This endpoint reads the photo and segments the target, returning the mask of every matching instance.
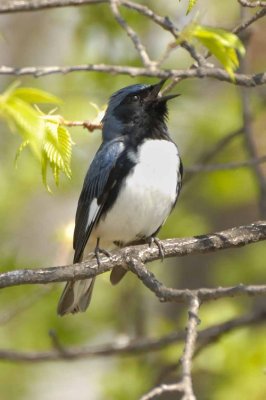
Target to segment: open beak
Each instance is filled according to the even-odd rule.
[[[151,90],[148,96],[147,97],[147,101],[150,102],[158,102],[156,103],[162,102],[166,102],[169,100],[177,97],[181,95],[179,94],[172,94],[164,96],[158,96],[160,91],[167,79],[163,79],[158,83],[152,86]]]
[[[180,94],[169,94],[171,95],[162,96],[157,98],[157,102],[165,102],[172,99],[180,96]]]

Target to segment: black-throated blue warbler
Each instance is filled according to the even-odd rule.
[[[99,252],[109,249],[117,245],[122,246],[132,243],[155,240],[160,250],[160,242],[154,238],[175,205],[181,188],[182,174],[182,165],[177,146],[171,139],[166,125],[167,115],[167,101],[178,95],[172,95],[160,96],[159,92],[165,81],[161,81],[154,85],[138,84],[129,86],[119,90],[111,96],[103,121],[102,137],[103,141],[94,158],[86,175],[78,204],[76,215],[74,237],[74,263],[78,263],[89,253],[93,251],[99,261]],[[95,278],[79,281],[70,281],[66,285],[58,305],[58,314],[62,315],[86,310],[90,302]],[[114,285],[119,282],[126,272],[122,267],[115,267],[111,274],[111,281]]]

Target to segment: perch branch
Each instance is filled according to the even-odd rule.
[[[76,279],[82,279],[91,278],[110,270],[116,265],[132,270],[146,285],[146,269],[143,264],[160,259],[160,253],[156,245],[151,246],[145,245],[138,245],[136,246],[129,246],[119,250],[113,251],[111,257],[102,257],[100,267],[95,260],[84,261],[73,265],[45,268],[13,270],[0,274],[0,288],[14,286],[24,284],[42,284],[54,282],[61,282]],[[174,239],[169,239],[161,242],[165,249],[165,258],[181,256],[192,254],[204,253],[243,246],[266,239],[266,221],[259,221],[248,225],[235,227],[219,232],[186,238]],[[233,288],[203,289],[199,289],[195,295],[199,295],[201,299],[218,298],[231,293],[232,295],[244,293],[257,294],[265,292],[266,286],[238,286]],[[166,297],[174,299],[185,300],[191,297],[192,292],[184,290],[179,290],[169,289]],[[164,298],[164,290],[160,285],[157,288],[159,297]],[[154,292],[157,285],[150,276],[148,280]]]

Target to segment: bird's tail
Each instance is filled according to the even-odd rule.
[[[95,278],[83,280],[75,281],[69,281],[66,285],[60,299],[58,304],[57,311],[58,315],[62,316],[69,313],[73,314],[79,312],[84,312],[88,308],[91,298],[95,280]]]
[[[61,316],[72,313],[73,314],[80,312],[85,312],[88,307],[90,303],[94,286],[95,280],[97,278],[90,278],[92,279],[78,280],[72,280],[66,283],[63,291],[58,303],[57,310],[57,314]],[[86,250],[86,261],[92,260],[94,257],[94,253],[92,247],[88,247]],[[74,263],[81,262],[84,258],[83,253],[79,259],[74,258]]]

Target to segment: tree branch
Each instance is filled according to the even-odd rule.
[[[62,118],[60,121],[60,124],[69,127],[77,127],[79,126],[87,129],[91,132],[98,129],[101,130],[102,128],[102,123],[96,123],[88,121],[68,121]]]
[[[178,383],[170,384],[162,384],[154,388],[150,391],[141,397],[140,400],[150,400],[158,397],[165,393],[170,392],[184,392],[184,386],[182,382]]]
[[[234,318],[223,323],[212,326],[198,332],[198,343],[193,355],[193,359],[202,351],[208,346],[215,343],[226,334],[231,332],[232,330],[244,327],[250,327],[256,324],[266,324],[266,309],[261,309],[242,316],[237,318]],[[160,381],[164,380],[171,373],[175,371],[179,368],[181,364],[181,360],[179,358],[178,362],[166,366],[164,372],[160,374]]]
[[[260,7],[266,7],[266,1],[256,1],[242,0],[238,0],[238,1],[242,6],[247,7],[253,8]]]
[[[0,6],[0,13],[4,13],[25,12],[42,10],[44,9],[57,8],[73,6],[77,6],[97,4],[104,3],[108,2],[108,0],[2,0]]]
[[[184,393],[181,400],[196,400],[196,398],[193,391],[191,371],[192,367],[192,360],[195,348],[196,341],[197,337],[197,327],[199,323],[198,313],[200,304],[199,300],[196,296],[191,298],[188,314],[188,319],[187,332],[183,354],[181,360],[182,374],[182,378],[181,382],[184,388]]]
[[[222,337],[225,334],[230,332],[235,329],[244,327],[259,323],[265,323],[266,319],[266,309],[247,314],[241,317],[232,319],[223,323],[215,325],[198,332],[198,345],[193,353],[193,359],[203,350],[209,345],[212,344]],[[149,391],[146,395],[142,396],[140,400],[149,400],[157,397],[161,395],[166,392],[174,392],[176,391],[185,392],[185,385],[183,379],[179,383],[170,385],[162,384],[156,387]],[[161,344],[165,345],[167,340],[173,339],[175,334],[177,341],[185,340],[185,335],[184,331],[179,333],[175,333],[168,337],[162,338]],[[167,371],[168,373],[177,369],[181,364],[182,359],[175,363],[168,366]],[[195,320],[195,324],[197,324],[197,317]]]
[[[252,113],[250,101],[250,93],[244,88],[240,88],[240,97],[242,105],[243,131],[247,151],[253,159],[258,159],[258,153],[256,143],[253,132],[252,127]],[[266,218],[266,178],[259,164],[260,163],[253,163],[253,170],[258,183],[259,191],[259,202],[260,212],[261,218]],[[242,59],[240,66],[240,72],[246,73],[248,69],[247,59]],[[242,18],[244,18],[247,10],[245,9],[241,9]]]
[[[97,4],[106,3],[110,0],[2,0],[0,6],[0,13],[24,12],[35,11],[46,9],[64,7],[77,6],[81,6]],[[237,0],[242,6],[254,8],[259,7],[266,7],[266,1],[259,1]],[[129,8],[140,9],[148,9],[148,7],[139,5],[129,1],[120,0],[120,3],[124,5]]]
[[[220,68],[201,67],[190,69],[181,70],[169,69],[153,69],[137,67],[124,66],[101,64],[82,64],[84,65],[64,66],[42,66],[16,67],[0,66],[0,75],[13,75],[15,76],[30,75],[37,77],[54,74],[65,74],[73,72],[97,72],[114,74],[127,75],[134,77],[139,76],[154,77],[162,79],[173,78],[187,79],[190,78],[211,78],[237,85],[248,87],[253,87],[266,84],[266,72],[254,74],[234,74],[235,79],[233,81],[226,71]]]
[[[233,33],[238,34],[245,30],[246,28],[259,19],[265,16],[266,14],[266,9],[264,8],[258,11],[247,20],[242,22],[241,24],[235,27],[232,31]]]
[[[171,333],[160,338],[125,338],[119,339],[112,343],[95,346],[73,347],[63,347],[61,342],[53,350],[45,351],[21,351],[6,349],[0,349],[0,359],[13,362],[35,362],[58,361],[66,359],[77,360],[85,358],[104,357],[123,355],[129,355],[136,356],[144,353],[158,351],[184,340],[186,336],[185,331]],[[266,322],[266,309],[255,312],[206,328],[198,333],[198,345],[194,354],[196,355],[207,346],[214,343],[224,335],[236,329]]]
[[[144,264],[161,258],[157,245],[150,246],[146,245],[138,245],[136,246],[131,246],[112,252],[111,258],[102,257],[100,267],[95,260],[86,261],[72,265],[46,268],[15,270],[0,274],[0,288],[2,288],[24,284],[41,284],[66,281],[74,279],[82,279],[91,278],[110,270],[117,265],[133,271],[153,291],[162,299],[183,301],[189,299],[193,295],[193,291],[168,289],[163,287],[160,283],[153,280],[154,276],[145,269]],[[230,248],[235,248],[264,240],[266,239],[266,221],[259,221],[249,225],[236,227],[215,233],[187,238],[175,239],[170,239],[162,241],[164,248],[166,258],[172,257],[183,256],[191,254],[204,253]],[[266,286],[240,286],[242,285],[231,288],[205,289],[200,289],[194,293],[204,300],[243,293],[250,294],[260,294],[265,293]],[[146,276],[147,273],[153,276]]]
[[[110,0],[110,7],[115,19],[124,30],[132,41],[136,50],[139,55],[142,62],[144,66],[148,68],[152,68],[153,64],[149,57],[145,47],[144,46],[139,37],[136,33],[127,23],[121,15],[118,8],[118,0]]]
[[[240,284],[236,286],[229,287],[207,288],[201,288],[192,290],[188,289],[180,289],[168,288],[158,281],[154,274],[147,269],[141,262],[135,259],[128,262],[128,268],[142,281],[144,285],[156,295],[161,302],[189,302],[193,297],[197,296],[202,302],[205,301],[215,300],[226,297],[232,297],[238,295],[264,295],[266,292],[266,285],[246,285]]]
[[[207,165],[201,164],[196,164],[186,168],[184,172],[192,173],[205,172],[211,172],[227,170],[237,169],[245,167],[248,167],[261,164],[266,162],[266,155],[261,157],[255,158],[248,160],[235,162],[223,163],[211,164]]]

